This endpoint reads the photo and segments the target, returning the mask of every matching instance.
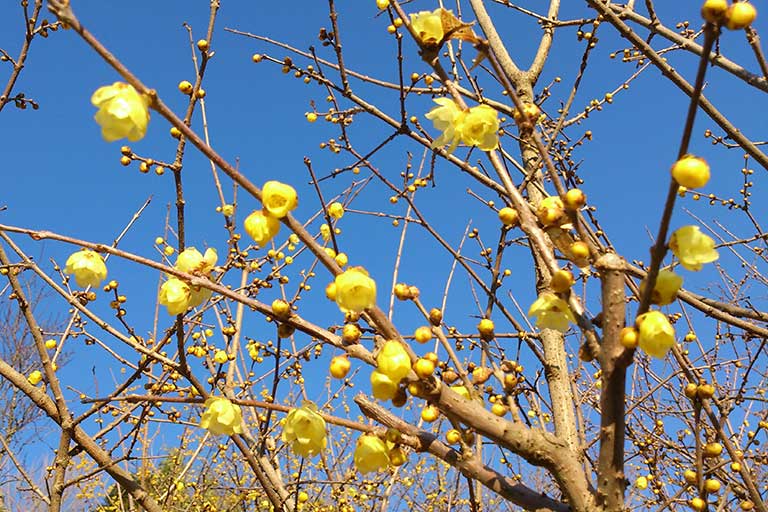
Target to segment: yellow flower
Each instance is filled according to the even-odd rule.
[[[297,194],[294,188],[289,185],[276,181],[267,181],[262,188],[262,203],[268,215],[279,219],[285,217],[288,213],[296,208],[298,204]]]
[[[221,364],[226,363],[228,360],[228,356],[226,352],[226,351],[220,349],[215,352],[214,357],[214,361]]]
[[[680,228],[673,233],[669,242],[669,246],[684,268],[693,271],[700,271],[704,263],[709,263],[717,260],[719,256],[717,252],[714,248],[715,243],[712,238],[702,233],[698,226],[691,225]]]
[[[29,374],[27,379],[30,384],[34,386],[35,386],[41,382],[43,377],[41,372],[38,370],[34,370]]]
[[[337,219],[341,219],[344,214],[344,208],[342,204],[338,202],[334,202],[329,205],[328,209],[328,213],[331,218]]]
[[[569,322],[576,323],[575,318],[566,301],[549,292],[543,292],[531,306],[528,312],[528,317],[536,316],[536,327],[554,329],[563,332],[567,332]]]
[[[658,311],[650,311],[636,318],[636,325],[638,329],[638,342],[641,349],[650,355],[656,358],[663,358],[669,350],[675,343],[675,333],[674,329],[664,314]]]
[[[470,399],[470,394],[467,388],[463,385],[457,385],[453,386],[450,386],[451,391],[452,390],[464,398],[468,400]]]
[[[704,159],[690,155],[686,155],[673,164],[671,169],[671,173],[676,182],[680,185],[689,189],[704,187],[708,182],[710,178],[710,167]]]
[[[322,239],[323,237],[324,242],[328,242],[331,238],[331,230],[329,225],[325,223],[323,223],[320,227],[320,232]]]
[[[107,269],[103,259],[99,254],[92,250],[84,249],[70,255],[66,262],[64,274],[74,274],[78,286],[83,287],[91,286],[96,287],[107,277]]]
[[[292,409],[287,416],[283,427],[282,438],[283,442],[290,443],[294,453],[306,457],[318,454],[326,447],[326,422],[318,412],[318,408],[313,402],[305,401],[301,407]]]
[[[211,396],[205,402],[206,409],[201,417],[200,427],[207,429],[214,435],[232,435],[242,433],[242,416],[240,407],[223,397],[215,397]]]
[[[360,437],[357,442],[354,454],[354,463],[360,473],[365,474],[373,471],[377,471],[388,466],[389,462],[389,452],[385,443],[377,436],[365,434]]]
[[[431,12],[429,11],[421,11],[415,14],[409,14],[411,24],[414,31],[418,36],[422,43],[426,45],[437,45],[442,41],[444,34],[441,13],[443,9],[439,8]]]
[[[209,275],[216,264],[217,260],[217,251],[212,248],[208,248],[203,256],[196,248],[192,247],[186,249],[179,254],[176,261],[175,268],[183,272],[193,274]]]
[[[395,395],[398,389],[398,384],[394,382],[386,375],[378,370],[374,370],[371,374],[370,380],[372,387],[372,393],[374,397],[380,400],[391,400]]]
[[[374,280],[370,278],[367,271],[362,267],[352,267],[335,277],[335,300],[342,311],[362,312],[366,309],[374,307],[376,303],[376,285]]]
[[[498,137],[499,123],[497,111],[487,105],[479,105],[469,109],[465,116],[463,116],[463,121],[458,128],[460,132],[460,136],[463,143],[469,146],[475,146],[484,151],[490,151],[498,148]]]
[[[175,277],[171,277],[162,285],[159,294],[159,303],[167,308],[168,313],[173,316],[184,313],[190,306],[190,301],[192,293],[188,284],[181,280]]]
[[[257,359],[260,355],[259,351],[259,347],[255,342],[251,341],[246,346],[248,352],[250,357],[254,360],[258,360]]]
[[[95,120],[102,127],[102,136],[106,141],[111,142],[126,137],[131,141],[137,141],[143,138],[146,132],[150,116],[148,110],[149,100],[147,96],[139,94],[131,85],[120,82],[116,82],[110,86],[103,86],[96,90],[91,98],[91,103],[99,109],[95,116]]]
[[[442,131],[442,134],[432,142],[431,148],[441,147],[448,143],[450,146],[446,151],[451,154],[460,142],[461,134],[460,126],[465,115],[466,115],[452,99],[446,98],[437,98],[433,101],[440,106],[434,108],[424,116],[433,122],[435,129]]]
[[[411,371],[411,361],[409,356],[402,344],[399,341],[391,340],[385,342],[377,356],[377,370],[385,375],[394,382],[397,383]]]
[[[658,274],[654,288],[651,294],[651,303],[659,305],[667,305],[672,303],[675,299],[676,294],[683,282],[682,277],[669,270],[660,270]],[[643,281],[640,287],[641,293],[644,292],[646,281]]]
[[[211,297],[212,291],[204,287],[200,286],[190,286],[190,295],[188,305],[189,308],[194,308],[200,305]]]
[[[548,196],[540,201],[536,211],[536,214],[542,224],[545,226],[559,225],[565,213],[564,209],[564,205],[561,199],[556,196]]]
[[[280,229],[280,222],[276,218],[267,215],[261,210],[255,210],[244,220],[244,228],[248,235],[261,247],[265,247],[270,240],[276,236]]]

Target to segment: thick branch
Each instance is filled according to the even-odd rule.
[[[434,434],[418,428],[391,413],[373,402],[364,395],[360,394],[355,397],[355,401],[366,416],[415,440],[415,448],[420,451],[427,451],[456,468],[464,475],[469,478],[480,482],[486,487],[504,498],[528,511],[539,512],[568,512],[568,506],[521,484],[517,484],[511,479],[487,466],[477,457],[468,458],[439,440]]]
[[[600,432],[600,448],[598,464],[598,488],[597,501],[606,511],[623,510],[625,485],[624,462],[625,398],[626,367],[631,363],[633,352],[626,349],[620,344],[620,333],[625,324],[624,262],[617,254],[607,253],[597,260],[595,267],[599,270],[602,283],[603,331],[602,345],[599,357],[602,373],[602,386],[600,400],[601,421]]]

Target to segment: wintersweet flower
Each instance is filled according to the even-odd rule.
[[[566,301],[549,292],[545,292],[540,294],[536,301],[530,307],[528,313],[528,317],[536,316],[536,326],[543,329],[546,328],[554,329],[564,333],[568,330],[569,322],[576,323],[575,318]]]
[[[264,247],[276,236],[280,229],[280,223],[277,218],[267,215],[261,210],[255,210],[244,220],[244,228],[247,233],[260,247]]]
[[[671,173],[676,182],[680,185],[689,189],[704,187],[708,182],[710,178],[710,167],[704,159],[691,155],[686,155],[673,164],[671,169]]]
[[[447,150],[449,154],[455,150],[460,141],[461,135],[461,131],[456,127],[460,126],[465,114],[455,102],[449,98],[437,98],[433,101],[439,105],[426,114],[425,117],[433,122],[435,129],[444,132],[432,142],[431,148],[443,147],[446,144],[451,144]]]
[[[296,208],[298,204],[297,194],[294,188],[289,185],[276,181],[267,181],[262,188],[262,203],[268,215],[279,219],[285,217],[288,213]]]
[[[342,311],[350,311],[359,313],[367,309],[374,307],[376,303],[376,285],[374,280],[370,278],[368,272],[362,267],[352,267],[335,277],[335,300]]]
[[[331,238],[331,229],[329,225],[325,223],[323,223],[320,227],[320,233],[322,238],[324,242],[328,242]]]
[[[301,407],[292,409],[286,417],[283,427],[282,438],[283,442],[290,443],[294,453],[306,457],[318,454],[326,447],[326,422],[318,412],[317,406],[312,401],[305,401]]]
[[[669,270],[660,270],[658,274],[654,288],[651,294],[651,304],[666,305],[670,304],[675,300],[676,294],[682,285],[683,281],[682,277]],[[642,294],[644,292],[646,281],[642,281],[640,288]]]
[[[102,127],[102,135],[105,140],[111,142],[126,137],[131,141],[138,141],[145,136],[150,116],[148,111],[149,99],[146,95],[139,94],[133,86],[120,82],[116,82],[109,86],[103,86],[96,90],[91,98],[91,103],[99,109],[95,116],[95,120]]]
[[[185,313],[190,306],[192,293],[189,285],[183,281],[175,277],[171,277],[161,286],[159,294],[159,303],[167,308],[168,314],[173,316]]]
[[[374,397],[380,400],[391,400],[395,395],[398,389],[398,384],[394,382],[386,375],[378,370],[374,370],[371,374],[370,380],[372,387],[372,393]]]
[[[498,134],[499,126],[498,111],[487,105],[479,105],[469,109],[458,129],[463,143],[469,146],[475,146],[484,151],[492,151],[498,147]]]
[[[382,469],[387,467],[390,461],[389,456],[389,451],[384,441],[378,437],[373,435],[365,434],[358,439],[353,457],[355,465],[360,473],[364,474]]]
[[[41,382],[43,377],[41,372],[38,370],[34,370],[28,375],[27,379],[30,384],[34,386],[35,386]]]
[[[224,397],[215,397],[211,396],[205,402],[206,409],[201,418],[200,427],[207,429],[214,435],[219,435],[223,434],[228,435],[240,434],[243,432],[242,427],[242,416],[240,407]]]
[[[393,382],[397,383],[410,372],[412,364],[409,355],[401,343],[395,340],[391,340],[385,342],[377,356],[377,367],[378,371],[390,378]]]
[[[417,13],[409,15],[411,24],[413,30],[418,36],[422,44],[427,45],[437,45],[442,41],[444,34],[442,19],[442,9],[439,8],[433,11],[421,11]]]
[[[685,268],[692,271],[700,271],[704,263],[709,263],[717,260],[719,256],[718,252],[714,249],[715,243],[712,238],[702,233],[698,226],[691,225],[680,228],[672,234],[668,245],[676,257],[680,260],[680,264]]]
[[[675,333],[674,329],[664,314],[658,311],[650,311],[636,318],[636,325],[638,329],[638,342],[641,349],[650,355],[656,358],[663,358],[669,350],[675,343]]]
[[[536,214],[541,223],[545,226],[559,225],[565,213],[564,205],[561,199],[557,196],[548,196],[540,201],[536,211]]]
[[[209,289],[202,286],[190,286],[190,293],[188,305],[189,308],[193,308],[197,307],[207,300],[212,296],[212,291]]]
[[[77,285],[84,288],[88,286],[98,287],[103,280],[107,278],[107,268],[100,254],[88,249],[84,249],[71,254],[67,259],[64,271],[65,274],[74,275]]]
[[[337,220],[342,218],[344,214],[344,206],[339,202],[334,202],[329,205],[328,209],[328,213],[330,217]]]
[[[209,275],[215,266],[217,261],[217,251],[212,248],[208,248],[203,256],[196,248],[192,247],[186,249],[179,254],[176,261],[175,268],[180,271],[192,274]]]

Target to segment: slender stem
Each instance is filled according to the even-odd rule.
[[[646,285],[642,294],[637,314],[640,315],[648,311],[650,304],[651,296],[661,264],[667,252],[667,237],[679,186],[675,180],[670,177],[670,184],[655,243],[651,250],[651,262],[646,279]],[[717,35],[717,27],[708,22],[704,30],[705,39],[702,53],[693,90],[677,158],[679,159],[687,153],[698,107],[704,83],[705,76],[708,65],[708,58]]]

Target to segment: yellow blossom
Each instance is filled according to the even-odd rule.
[[[466,386],[462,385],[457,385],[453,386],[450,386],[451,391],[452,390],[464,398],[468,400],[470,399],[470,394]]]
[[[212,291],[204,287],[200,286],[190,286],[190,295],[189,300],[188,307],[192,308],[196,307],[200,305],[211,297]]]
[[[28,375],[27,379],[30,384],[34,386],[35,386],[41,382],[43,377],[41,372],[38,370],[34,370]]]
[[[295,189],[289,185],[276,181],[267,181],[262,188],[262,203],[268,215],[279,219],[285,217],[288,213],[296,208],[298,204],[297,195]]]
[[[307,457],[320,453],[326,446],[326,422],[318,412],[318,408],[313,402],[305,401],[301,407],[292,409],[287,416],[283,427],[282,438],[283,442],[290,443],[293,451],[300,456]]]
[[[395,395],[398,389],[398,384],[394,382],[386,375],[375,369],[371,374],[370,380],[372,387],[372,393],[374,397],[380,400],[391,400]]]
[[[395,340],[391,340],[385,342],[377,356],[377,365],[378,371],[390,378],[393,382],[397,383],[411,371],[411,361],[407,352],[401,343]]]
[[[187,273],[194,274],[209,275],[216,264],[217,260],[217,251],[212,248],[208,248],[203,256],[196,248],[192,247],[186,249],[179,254],[176,261],[175,268],[180,271]]]
[[[484,151],[492,151],[498,147],[498,137],[499,123],[497,111],[487,105],[479,105],[469,109],[469,110],[463,117],[463,121],[458,128],[462,142],[469,146],[475,146]]]
[[[671,173],[676,182],[683,187],[690,189],[703,187],[707,184],[710,178],[710,167],[704,159],[690,155],[686,155],[673,164],[671,169]]]
[[[83,287],[91,286],[98,287],[103,280],[107,278],[107,268],[100,254],[88,249],[83,249],[70,255],[66,262],[64,273],[74,275],[78,286]]]
[[[712,238],[702,233],[698,226],[691,225],[680,228],[672,234],[669,242],[669,246],[684,268],[693,271],[700,271],[704,263],[709,263],[717,260],[719,256],[717,252],[714,248],[715,243]]]
[[[332,218],[337,219],[341,219],[344,214],[344,208],[342,204],[338,202],[334,202],[329,205],[328,210],[328,215]]]
[[[232,435],[242,433],[242,417],[240,407],[224,397],[215,397],[211,396],[205,402],[206,409],[201,417],[200,427],[207,429],[214,435]]]
[[[244,224],[245,231],[260,247],[264,247],[276,236],[280,229],[280,222],[276,218],[267,215],[261,210],[255,210],[245,219]]]
[[[331,230],[329,225],[324,223],[320,226],[320,232],[322,239],[323,237],[324,242],[328,242],[331,238]]]
[[[377,471],[388,466],[389,462],[389,451],[384,441],[375,435],[364,434],[358,439],[353,457],[355,465],[360,473],[365,474],[373,471]]]
[[[650,311],[636,318],[636,325],[638,329],[638,342],[641,349],[650,355],[656,358],[663,358],[669,350],[675,343],[675,333],[674,329],[664,314],[658,311]]]
[[[167,308],[168,314],[173,316],[184,313],[190,306],[191,291],[189,285],[183,281],[175,277],[171,277],[161,286],[159,294],[159,303]]]
[[[443,147],[446,143],[450,145],[446,152],[452,153],[455,149],[460,141],[462,131],[456,128],[460,126],[465,114],[453,100],[448,98],[437,98],[433,101],[439,105],[426,114],[425,117],[433,122],[435,129],[442,131],[442,134],[432,142],[431,148]]]
[[[651,303],[659,305],[667,305],[671,303],[675,300],[676,294],[683,282],[682,277],[669,270],[660,270],[658,274],[654,288],[651,294]],[[642,293],[645,288],[645,281],[643,281],[640,288]]]
[[[437,45],[442,41],[444,34],[441,14],[443,9],[439,8],[432,11],[421,11],[417,13],[409,15],[411,24],[413,30],[418,36],[422,43],[426,45]]]
[[[536,214],[542,224],[546,226],[558,225],[563,218],[565,212],[562,200],[556,196],[548,196],[540,201],[536,211]]]
[[[131,141],[137,141],[143,138],[146,132],[150,116],[148,110],[149,100],[147,96],[139,94],[131,85],[120,82],[116,82],[110,86],[103,86],[96,90],[91,98],[91,103],[99,109],[95,116],[95,120],[102,127],[102,136],[106,141],[111,142],[126,137]]]
[[[361,312],[366,309],[374,307],[376,303],[376,285],[374,280],[370,278],[367,271],[362,267],[352,267],[335,277],[335,300],[339,306],[343,311]]]
[[[226,351],[220,349],[215,352],[214,357],[214,361],[221,364],[226,363],[228,360],[228,356],[226,352]]]
[[[563,332],[567,332],[569,322],[576,323],[575,318],[566,301],[549,292],[543,292],[531,306],[528,312],[528,317],[536,316],[536,323],[537,327],[554,329]]]

